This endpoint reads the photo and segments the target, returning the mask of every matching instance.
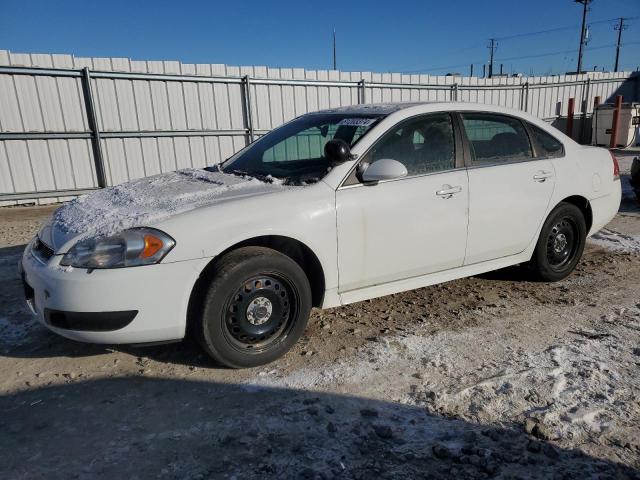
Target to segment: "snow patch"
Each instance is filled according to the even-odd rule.
[[[604,228],[589,238],[589,242],[596,245],[611,251],[619,253],[634,254],[640,254],[640,236],[623,234],[609,229]]]
[[[407,334],[380,338],[357,349],[351,357],[324,368],[306,368],[280,375],[265,371],[245,382],[245,388],[283,387],[308,390],[343,389],[351,392],[355,385],[364,386],[368,393],[408,405],[425,407],[428,411],[484,424],[507,422],[524,423],[524,419],[532,416],[551,439],[571,439],[578,441],[586,436],[604,434],[624,413],[625,406],[633,402],[635,393],[620,385],[633,345],[622,345],[620,340],[628,332],[640,331],[640,305],[616,308],[599,320],[612,326],[600,328],[596,323],[594,331],[570,330],[568,338],[544,350],[514,348],[498,333],[488,333],[484,328],[477,331],[445,332],[430,336]],[[464,346],[482,339],[483,347],[494,350],[492,357],[498,360],[479,363]],[[389,394],[402,388],[410,375],[412,384],[410,391],[397,397]]]
[[[444,366],[440,350],[444,349],[442,341],[437,338],[447,337],[446,333],[432,337],[431,341],[425,341],[424,337],[418,335],[382,337],[376,342],[369,343],[358,349],[352,357],[336,363],[330,367],[319,370],[311,368],[302,368],[285,376],[269,375],[264,374],[246,381],[245,385],[250,388],[254,388],[258,386],[267,387],[284,387],[296,389],[312,390],[330,384],[334,384],[342,382],[357,383],[367,382],[379,372],[397,365],[406,363],[408,359],[414,358],[418,355],[428,358],[433,365]]]
[[[267,183],[251,177],[241,177],[220,172],[194,169],[186,169],[135,180],[79,197],[57,210],[53,217],[53,224],[65,234],[76,233],[99,235],[111,235],[128,228],[153,224],[170,216],[212,204],[227,198],[271,192],[283,188],[282,182]]]
[[[17,322],[13,322],[5,317],[0,317],[0,346],[5,347],[13,347],[25,344],[28,340],[33,329],[39,325],[36,320],[32,318]]]

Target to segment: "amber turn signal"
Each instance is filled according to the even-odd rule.
[[[154,256],[164,245],[161,239],[153,235],[148,234],[144,236],[144,248],[139,256],[142,258],[148,258]]]

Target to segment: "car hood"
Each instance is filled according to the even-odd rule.
[[[287,188],[277,181],[269,183],[250,177],[243,177],[215,171],[192,169],[185,169],[178,171],[135,180],[79,197],[58,209],[39,232],[40,239],[57,253],[64,253],[69,247],[69,242],[92,236],[108,236],[133,227],[150,226],[168,218],[194,209],[242,197],[258,195]]]

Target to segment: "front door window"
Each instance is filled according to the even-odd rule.
[[[382,138],[365,157],[364,162],[370,163],[382,159],[395,159],[406,166],[409,176],[421,175],[455,168],[455,144],[451,116],[446,113],[437,113],[406,121],[402,123],[386,134]]]

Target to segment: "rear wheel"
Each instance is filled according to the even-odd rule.
[[[530,265],[537,277],[545,281],[557,281],[566,277],[574,270],[582,255],[586,239],[586,225],[584,217],[579,208],[572,204],[566,203],[560,203],[549,215],[542,228]]]
[[[216,273],[205,295],[200,322],[197,327],[200,344],[213,358],[226,365],[235,368],[252,367],[268,363],[285,354],[297,341],[306,327],[311,307],[311,290],[305,273],[294,260],[274,250],[262,247],[244,247],[226,254],[216,265]]]

